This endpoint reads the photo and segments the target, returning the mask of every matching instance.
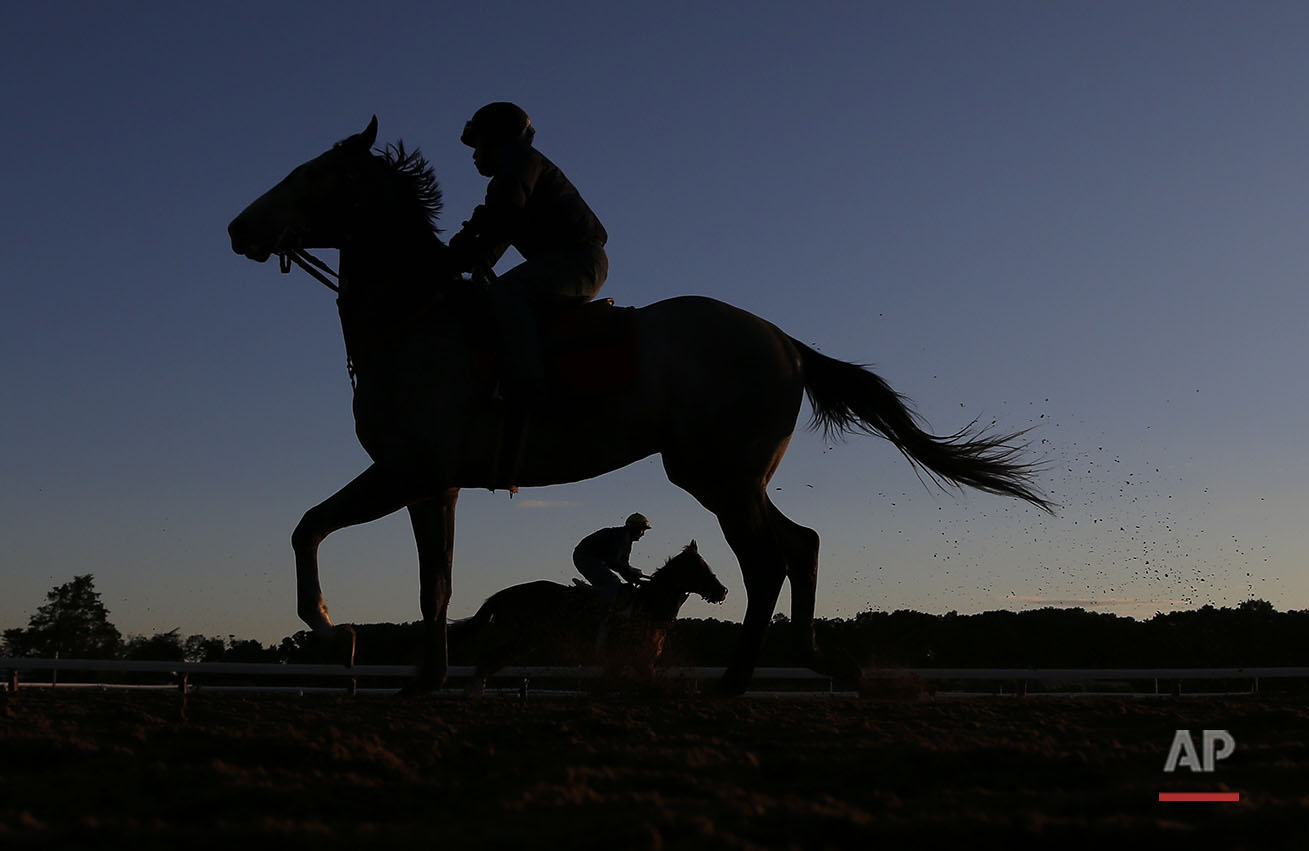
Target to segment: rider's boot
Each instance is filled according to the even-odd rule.
[[[545,393],[545,371],[536,321],[528,299],[519,287],[502,283],[493,286],[491,291],[495,318],[500,337],[504,359],[498,391],[508,411],[525,415]]]

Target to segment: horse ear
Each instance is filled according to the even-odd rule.
[[[696,540],[692,539],[687,548],[690,552],[698,554],[698,550]]]
[[[365,129],[360,135],[360,141],[367,149],[371,149],[375,143],[378,131],[378,118],[373,114],[371,121]]]

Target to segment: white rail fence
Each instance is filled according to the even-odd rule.
[[[186,693],[230,691],[329,693],[395,692],[398,686],[359,688],[359,680],[401,680],[413,677],[419,669],[411,665],[361,665],[350,668],[338,665],[300,664],[94,660],[0,657],[0,674],[9,693],[32,687],[101,688],[174,688]],[[957,690],[937,689],[939,695],[1176,695],[1258,693],[1260,680],[1281,679],[1309,680],[1309,667],[1229,667],[1225,668],[952,668],[864,669],[864,676],[874,680],[927,681],[935,685],[953,685]],[[532,682],[550,684],[549,688],[531,687],[534,694],[579,694],[583,682],[604,676],[600,667],[544,666],[503,667],[490,681],[515,685],[491,691],[516,691],[525,698]],[[833,677],[802,668],[758,667],[753,680],[757,688],[772,683],[775,691],[757,690],[749,694],[821,695],[854,694],[836,691]],[[59,683],[59,672],[163,675],[169,683],[142,685],[83,681]],[[681,667],[656,670],[659,680],[700,682],[718,680],[726,670],[720,667]],[[470,666],[454,666],[448,671],[451,681],[470,680],[476,671]],[[270,685],[233,683],[231,679],[281,681]],[[1094,691],[1086,687],[1094,683],[1118,686],[1116,691]],[[1202,684],[1226,683],[1220,691],[1201,691]],[[311,684],[289,684],[296,680],[307,680]],[[1235,682],[1249,687],[1233,688]],[[339,685],[321,685],[335,680]]]

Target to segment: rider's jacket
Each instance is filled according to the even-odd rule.
[[[510,244],[527,260],[557,251],[590,246],[602,247],[608,239],[605,229],[578,191],[558,167],[529,144],[508,146],[495,165],[495,172],[489,183],[484,204],[477,206],[463,230],[477,237],[478,246],[489,254],[488,261],[493,265]]]
[[[619,526],[600,529],[584,538],[575,547],[574,558],[583,557],[602,560],[612,569],[623,571],[632,571],[629,563],[633,539],[627,527]]]

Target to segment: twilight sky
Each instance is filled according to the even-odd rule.
[[[941,612],[1070,605],[1137,616],[1259,597],[1284,610],[1309,607],[1306,563],[1309,267],[1309,5],[1288,2],[520,3],[229,3],[9,3],[0,37],[3,307],[0,313],[0,628],[24,626],[51,587],[90,571],[115,624],[128,635],[172,630],[274,641],[297,630],[289,534],[302,513],[362,470],[334,302],[313,280],[233,255],[224,228],[238,211],[292,168],[379,116],[381,139],[422,147],[443,183],[447,234],[480,202],[485,185],[457,135],[483,102],[513,99],[533,116],[538,144],[576,183],[609,230],[610,279],[600,294],[634,306],[693,292],[748,308],[830,355],[872,365],[942,433],[978,418],[1028,435],[1051,468],[1041,484],[1063,508],[1056,519],[1009,499],[926,488],[890,444],[868,437],[833,445],[800,431],[770,491],[781,509],[823,535],[819,615],[850,617],[866,609]],[[534,578],[568,581],[575,541],[638,510],[655,524],[632,557],[648,573],[692,538],[732,592],[722,608],[691,601],[683,615],[740,619],[745,597],[738,568],[711,515],[665,480],[657,457],[593,481],[508,495],[466,491],[460,502],[452,615],[467,615],[495,589]],[[418,618],[416,554],[404,514],[332,536],[321,549],[324,592],[338,622],[404,621]]]

